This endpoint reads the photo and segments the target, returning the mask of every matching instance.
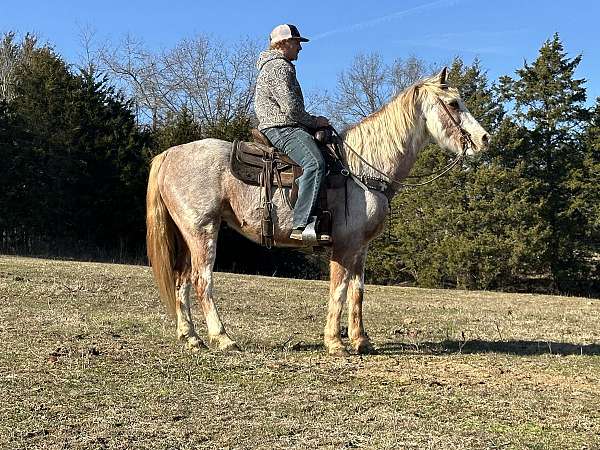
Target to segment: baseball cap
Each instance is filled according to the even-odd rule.
[[[302,42],[307,42],[310,40],[301,36],[296,26],[289,24],[282,24],[275,27],[270,34],[270,42],[271,44],[282,41],[288,39],[297,39]]]

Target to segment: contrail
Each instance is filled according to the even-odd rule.
[[[474,30],[462,32],[457,32],[433,34],[420,36],[419,39],[391,39],[392,43],[418,47],[427,47],[446,50],[479,54],[487,53],[510,56],[511,52],[502,43],[504,38],[509,36],[514,37],[530,32],[530,30],[523,28],[514,28],[512,29],[482,31],[484,30]],[[483,43],[493,41],[492,45],[485,46]],[[473,42],[477,43],[479,46],[472,46]]]
[[[433,2],[411,8],[367,21],[355,24],[329,31],[313,36],[311,40],[318,40],[336,34],[353,31],[366,28],[388,21],[404,17],[411,14],[444,6],[452,6],[458,3],[460,0],[438,0]]]

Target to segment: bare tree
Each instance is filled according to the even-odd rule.
[[[326,90],[322,90],[316,87],[307,90],[303,92],[304,96],[304,100],[305,106],[306,111],[313,115],[317,115],[327,116],[329,112],[329,106],[332,101],[332,97],[330,93]]]
[[[391,71],[391,82],[393,86],[395,95],[396,95],[413,84],[425,77],[439,71],[439,65],[432,63],[428,63],[414,56],[411,56],[406,59],[396,59],[392,65]]]
[[[123,82],[126,89],[140,108],[140,113],[144,114],[154,124],[159,123],[170,114],[176,114],[185,108],[198,120],[202,123],[228,122],[241,115],[247,115],[251,112],[256,73],[254,66],[259,50],[258,44],[250,39],[246,39],[234,45],[228,46],[199,34],[196,38],[183,40],[171,50],[155,53],[146,50],[142,43],[130,37],[125,38],[120,46],[111,51],[105,50],[100,53],[100,58],[108,71]]]
[[[91,73],[98,67],[100,66],[98,46],[96,36],[96,32],[92,25],[79,25],[79,32],[80,50],[78,53],[78,59],[77,66]]]
[[[363,119],[378,110],[394,96],[415,82],[432,72],[434,67],[415,57],[411,57],[405,60],[398,59],[389,65],[385,63],[380,55],[376,53],[361,55],[356,56],[349,70],[342,71],[338,77],[337,90],[329,99],[327,113],[335,125],[341,129],[345,128]]]
[[[329,114],[333,122],[343,127],[356,122],[378,110],[389,96],[390,85],[389,81],[390,75],[389,69],[384,63],[380,55],[376,54],[356,56],[350,68],[338,74],[337,91],[332,97]]]
[[[16,41],[16,33],[12,32],[6,32],[3,36],[0,42],[0,100],[10,101],[15,96],[16,70],[21,66],[27,64],[30,59],[32,52],[37,46],[37,37],[31,34],[26,34],[20,43]]]

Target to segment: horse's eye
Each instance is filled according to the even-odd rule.
[[[459,109],[459,104],[457,100],[453,100],[449,102],[449,106],[454,109],[457,110]]]

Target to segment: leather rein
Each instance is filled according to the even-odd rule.
[[[450,119],[454,127],[460,132],[461,152],[455,159],[442,169],[420,176],[412,176],[406,178],[422,178],[432,176],[434,177],[421,183],[404,183],[391,177],[375,167],[363,158],[359,153],[346,143],[343,140],[334,129],[335,134],[342,140],[343,146],[348,148],[363,163],[381,175],[385,177],[385,179],[363,175],[359,176],[347,170],[353,179],[363,188],[379,190],[387,195],[390,185],[393,184],[401,188],[411,188],[423,186],[432,183],[447,173],[463,159],[468,149],[475,146],[470,134],[462,127],[460,122],[456,120],[444,102],[439,97],[435,97]],[[376,185],[371,182],[374,181]]]

